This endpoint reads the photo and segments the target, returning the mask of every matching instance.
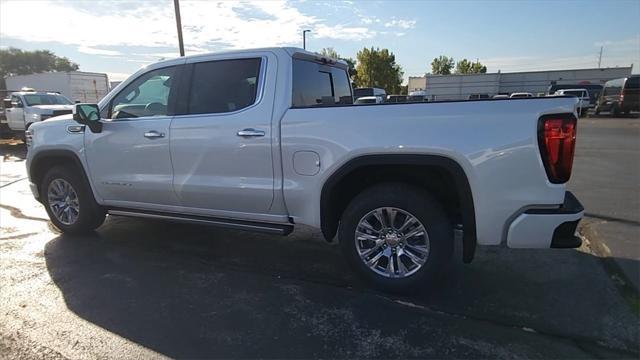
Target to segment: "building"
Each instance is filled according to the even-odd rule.
[[[578,85],[595,84],[602,85],[608,80],[631,76],[632,67],[616,67],[614,68],[601,68],[566,70],[535,71],[529,72],[500,73],[474,74],[428,75],[421,77],[409,77],[408,91],[426,91],[430,100],[461,100],[468,99],[471,94],[485,94],[491,96],[498,94],[509,94],[515,92],[529,92],[535,95],[547,92],[549,86],[554,85],[574,84]]]

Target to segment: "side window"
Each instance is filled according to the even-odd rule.
[[[194,64],[189,96],[188,114],[223,113],[237,111],[254,104],[257,98],[258,84],[261,62],[260,58],[225,60],[198,63]]]
[[[164,116],[169,114],[168,110],[170,93],[176,70],[174,66],[151,71],[139,77],[123,89],[111,102],[110,114],[112,119],[125,118],[130,118],[154,116]]]
[[[23,103],[20,97],[16,95],[12,95],[11,98],[11,102],[16,104],[18,108],[19,107],[23,107]]]
[[[353,104],[353,99],[347,71],[342,69],[319,64],[309,61],[294,59],[293,64],[293,88],[292,103],[293,107],[323,106],[339,104]]]
[[[347,70],[342,69],[333,67],[332,70],[332,74],[335,97],[338,104],[353,104],[353,99],[351,90],[350,79]]]
[[[636,76],[633,76],[628,78],[625,84],[625,89],[636,89],[636,90],[640,88],[640,77]]]

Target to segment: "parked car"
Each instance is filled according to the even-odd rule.
[[[25,89],[22,91],[11,93],[9,98],[3,101],[8,128],[15,136],[24,137],[24,131],[34,123],[46,120],[52,117],[72,113],[73,103],[65,97],[57,93],[32,91],[32,89]]]
[[[407,95],[388,95],[386,101],[386,102],[391,103],[406,103],[407,101]]]
[[[470,100],[488,99],[492,98],[488,95],[490,94],[472,94],[467,98]]]
[[[364,96],[366,97],[361,97],[355,100],[354,104],[379,104],[383,102],[381,98],[380,97],[372,96]]]
[[[547,93],[549,95],[553,95],[556,91],[566,89],[574,89],[578,88],[585,89],[589,92],[590,102],[590,107],[594,108],[596,104],[602,90],[604,86],[596,84],[554,84],[549,86]]]
[[[589,93],[587,89],[582,89],[579,88],[575,89],[562,89],[555,92],[555,95],[566,96],[574,96],[579,99],[578,108],[578,112],[579,116],[586,116],[590,105],[590,98]]]
[[[506,99],[510,98],[510,96],[505,94],[497,94],[492,97],[492,99]]]
[[[27,132],[27,166],[31,190],[45,208],[53,224],[64,233],[79,234],[100,227],[106,214],[178,221],[287,235],[297,226],[307,225],[320,230],[328,242],[337,237],[346,259],[358,273],[381,289],[398,291],[415,289],[431,285],[453,252],[454,242],[460,238],[463,262],[471,262],[477,245],[503,245],[513,248],[573,248],[582,242],[574,233],[584,211],[578,200],[565,188],[572,169],[576,135],[575,98],[561,97],[535,98],[522,101],[483,101],[414,103],[351,107],[347,102],[352,96],[347,63],[295,48],[272,48],[190,56],[154,63],[138,71],[97,104],[75,104],[75,114],[33,124]]]
[[[387,96],[386,92],[384,89],[380,88],[371,87],[368,87],[364,88],[357,88],[353,90],[353,98],[357,100],[358,98],[368,96],[375,96],[380,98],[382,103],[386,100]]]
[[[640,111],[640,75],[633,75],[629,77],[611,80],[605,83],[603,90],[599,98],[594,112],[598,114],[603,111],[610,112],[618,117],[621,113],[628,114],[632,111]]]
[[[406,102],[428,102],[429,100],[427,95],[408,95],[406,98]]]
[[[534,97],[532,93],[522,92],[516,92],[511,94],[510,94],[509,98],[529,98]]]

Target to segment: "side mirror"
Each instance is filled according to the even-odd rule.
[[[3,105],[5,109],[12,108],[12,103],[10,99],[4,99],[3,101]]]
[[[97,104],[88,104],[75,104],[73,110],[73,119],[77,122],[84,125],[88,126],[92,132],[97,133],[102,132],[102,122],[100,122],[100,112],[99,108]]]

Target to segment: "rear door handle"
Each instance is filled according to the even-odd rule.
[[[163,133],[158,132],[154,130],[155,131],[149,131],[144,134],[144,137],[150,139],[160,138],[164,138],[165,134]]]
[[[243,137],[261,137],[265,136],[265,132],[261,130],[257,130],[252,128],[247,128],[237,132],[237,135]]]

